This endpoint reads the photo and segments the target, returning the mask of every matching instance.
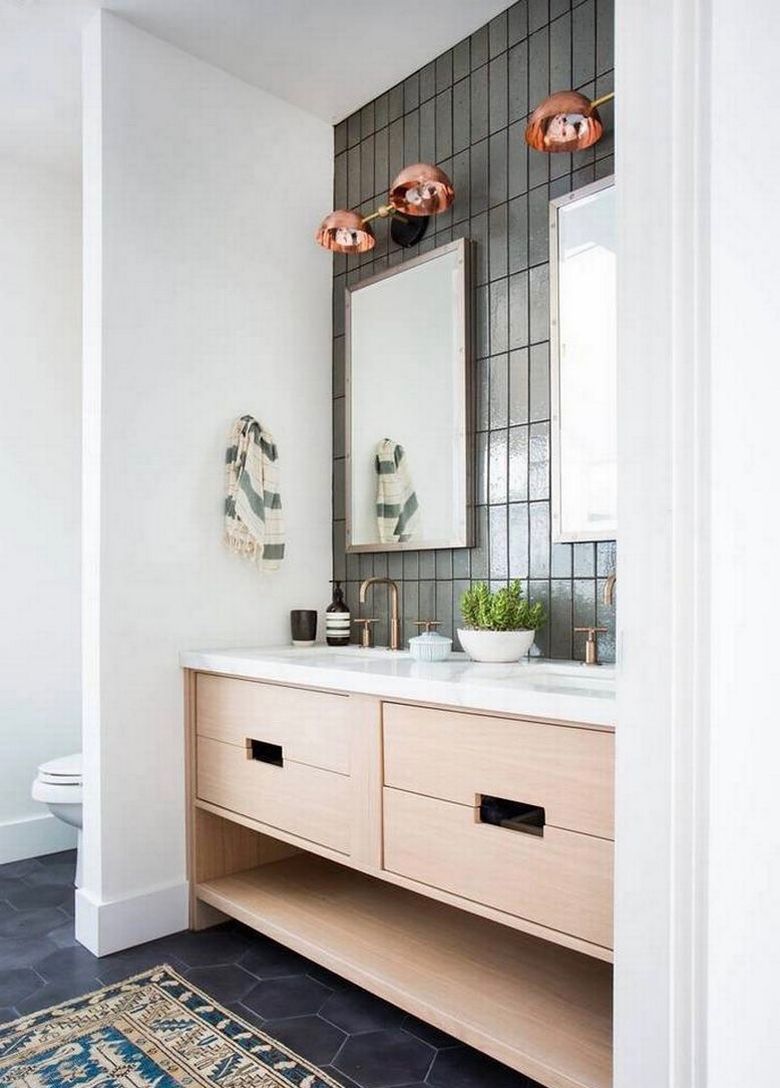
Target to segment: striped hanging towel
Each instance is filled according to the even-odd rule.
[[[226,485],[224,541],[232,551],[250,558],[264,571],[277,570],[284,556],[285,545],[281,498],[279,492],[278,451],[272,435],[252,416],[246,414],[234,422],[226,455]]]
[[[412,541],[419,532],[420,520],[417,497],[413,488],[404,448],[390,439],[386,438],[377,444],[375,459],[377,478],[376,512],[380,542],[384,543]]]

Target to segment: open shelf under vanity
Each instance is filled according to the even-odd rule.
[[[391,701],[366,695],[192,672],[186,674],[188,761],[188,841],[192,928],[202,928],[232,917],[550,1088],[610,1088],[612,1081],[612,732],[602,727]]]
[[[201,900],[417,1016],[554,1088],[607,1088],[611,1081],[611,1005],[612,971],[610,965],[375,879],[315,855],[301,853],[290,858],[197,884],[196,895]]]

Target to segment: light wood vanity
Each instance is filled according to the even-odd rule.
[[[188,761],[189,858],[192,927],[200,928],[232,916],[552,1088],[606,1088],[611,1082],[613,795],[613,730],[602,724],[580,724],[419,703],[377,695],[212,674],[191,667],[185,670]],[[482,821],[480,807],[485,796],[534,806],[527,831]]]

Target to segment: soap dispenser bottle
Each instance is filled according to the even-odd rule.
[[[351,621],[350,613],[345,601],[340,581],[334,580],[334,586],[332,603],[326,608],[326,641],[329,646],[347,646],[350,641]]]

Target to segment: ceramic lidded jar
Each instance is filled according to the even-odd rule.
[[[438,662],[446,660],[450,656],[452,645],[452,639],[440,635],[433,628],[438,627],[438,621],[427,620],[418,622],[416,626],[425,628],[420,634],[409,641],[409,648],[412,658],[419,661],[432,662]]]

